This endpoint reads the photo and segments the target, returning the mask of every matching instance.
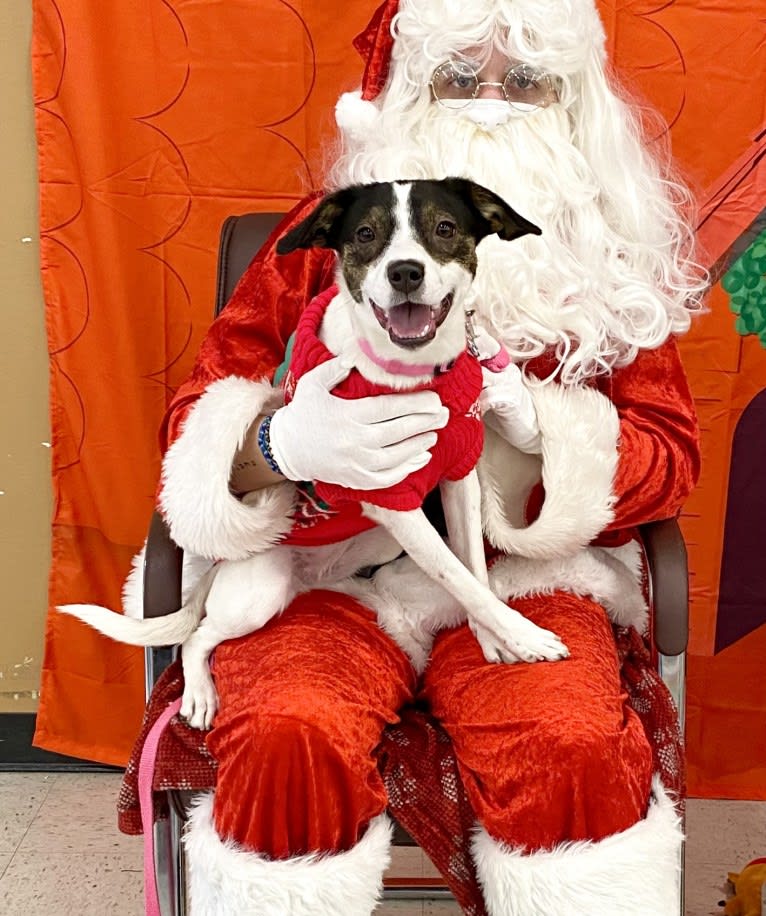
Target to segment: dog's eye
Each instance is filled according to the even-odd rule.
[[[436,228],[436,234],[439,238],[448,239],[454,237],[456,230],[456,225],[450,221],[446,220],[441,220]]]
[[[375,232],[369,225],[364,225],[357,228],[355,235],[357,240],[362,243],[369,243],[375,240]]]

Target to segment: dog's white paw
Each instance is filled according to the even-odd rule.
[[[569,656],[569,650],[559,637],[552,632],[539,627],[508,607],[508,619],[494,622],[491,628],[480,624],[471,623],[471,628],[479,643],[487,661],[494,663],[505,663],[547,661],[560,660]]]
[[[180,714],[191,727],[201,730],[206,730],[210,729],[218,707],[218,698],[213,682],[210,680],[196,684],[186,683],[183,692]]]

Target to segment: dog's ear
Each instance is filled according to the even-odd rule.
[[[338,228],[346,207],[344,192],[340,191],[323,198],[314,210],[296,226],[278,240],[276,248],[278,254],[286,254],[299,249],[308,249],[314,247],[338,249]]]
[[[451,183],[455,183],[454,187],[479,215],[486,231],[482,233],[481,237],[495,233],[503,240],[512,240],[527,234],[542,235],[540,228],[519,214],[499,196],[485,187],[466,179],[447,179]]]

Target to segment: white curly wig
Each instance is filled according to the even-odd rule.
[[[640,349],[657,347],[673,334],[685,333],[707,287],[707,273],[694,261],[693,206],[688,190],[673,176],[668,153],[656,142],[651,156],[642,135],[641,114],[618,95],[605,74],[604,30],[591,0],[402,0],[390,26],[394,37],[387,82],[374,101],[361,101],[359,94],[343,96],[337,110],[341,147],[329,176],[330,185],[410,178],[464,176],[493,189],[544,232],[509,244],[493,236],[482,241],[474,293],[479,316],[521,362],[554,347],[558,357],[560,382],[572,385],[631,362]],[[501,49],[508,57],[543,68],[555,76],[559,101],[522,119],[516,118],[490,132],[433,102],[428,84],[434,69],[457,52],[476,47]]]

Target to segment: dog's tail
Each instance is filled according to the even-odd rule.
[[[178,610],[162,617],[141,619],[131,618],[98,605],[74,604],[58,606],[57,610],[78,618],[103,634],[117,641],[132,645],[145,646],[158,646],[179,644],[184,642],[198,626],[204,612],[205,602],[216,567],[213,567],[197,584],[187,603]]]

